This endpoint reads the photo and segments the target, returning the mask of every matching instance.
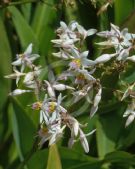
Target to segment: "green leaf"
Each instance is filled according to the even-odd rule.
[[[45,56],[49,54],[51,49],[52,45],[50,41],[55,37],[55,30],[60,19],[61,10],[57,8],[56,10],[55,6],[56,6],[58,2],[53,0],[47,0],[46,3],[50,3],[53,5],[51,6],[47,5],[43,3],[44,4],[38,4],[35,11],[34,17],[32,23],[32,27],[39,42],[39,48],[41,55],[45,55]],[[41,62],[45,60],[45,58],[44,57],[41,61]],[[37,22],[38,19],[38,24]]]
[[[54,145],[51,145],[49,149],[49,155],[48,160],[47,169],[55,169],[53,168],[58,169],[62,169],[60,157],[58,151],[57,147],[54,143]]]
[[[30,165],[30,169],[32,168],[33,169],[45,169],[47,165],[48,155],[48,149],[44,149],[46,150],[39,150],[33,154],[33,156],[29,159],[28,164],[29,167]]]
[[[130,0],[124,0],[124,2],[123,4],[123,0],[116,0],[114,4],[115,8],[115,23],[119,25],[123,23],[122,22],[128,17],[126,16],[129,16],[132,11],[134,6],[133,7],[134,3],[133,0],[128,1]]]
[[[4,75],[10,74],[11,70],[11,51],[8,40],[7,33],[6,33],[4,24],[1,15],[0,18],[0,35],[1,39],[0,44],[0,51],[1,59],[0,64],[1,62],[0,71],[0,77],[1,81],[0,86],[0,95],[1,93],[0,102],[0,111],[2,107],[6,100],[8,93],[10,89],[11,82],[3,77],[6,76]]]
[[[129,153],[122,151],[115,151],[117,152],[113,152],[106,155],[104,160],[107,162],[116,163],[125,163],[128,164],[126,163],[130,164],[134,164],[135,166],[135,159],[133,155]]]
[[[23,16],[19,11],[17,8],[13,7],[8,7],[9,12],[11,12],[12,19],[16,30],[20,40],[21,44],[24,50],[28,45],[28,44],[33,43],[35,47],[36,46],[37,48],[38,44],[38,41],[37,41],[33,31],[29,25],[28,23]]]
[[[0,14],[0,35],[1,39],[0,44],[0,51],[1,59],[0,64],[1,62],[0,69],[0,97],[0,122],[1,120],[0,127],[0,142],[4,139],[8,129],[7,128],[8,120],[7,107],[8,102],[7,99],[8,99],[7,97],[10,90],[11,85],[11,81],[8,80],[3,77],[11,73],[11,50],[10,48],[8,39],[5,26],[2,18]]]
[[[109,138],[107,136],[103,128],[102,124],[98,121],[97,124],[97,129],[96,133],[97,139],[98,153],[99,157],[103,158],[105,154],[109,152],[114,151],[115,146],[115,142],[114,142]]]
[[[30,21],[31,13],[32,7],[31,9],[32,5],[33,4],[28,3],[28,4],[21,5],[21,10],[22,8],[23,15],[25,19],[29,24]]]
[[[13,133],[16,144],[21,161],[23,161],[27,153],[30,152],[33,146],[35,138],[34,138],[36,134],[36,130],[35,127],[32,122],[27,115],[25,111],[17,101],[18,100],[13,99],[13,104],[12,121],[12,125]]]
[[[88,156],[81,152],[78,152],[78,150],[75,151],[75,150],[63,147],[59,147],[59,151],[61,159],[62,165],[64,169],[73,168],[71,167],[75,168],[84,166],[82,165],[88,165],[89,163],[89,167],[91,164],[92,166],[97,165],[101,162],[96,158],[95,158]]]
[[[120,108],[116,110],[101,116],[99,118],[97,122],[97,127],[96,134],[97,140],[98,154],[100,158],[103,158],[107,153],[112,152],[116,149],[117,141],[119,139],[119,135],[120,135],[123,128],[123,123],[121,115],[120,115],[123,110],[123,108]]]

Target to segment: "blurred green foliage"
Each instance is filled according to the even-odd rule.
[[[34,45],[34,50],[41,55],[40,64],[46,68],[48,64],[53,63],[54,59],[51,54],[53,50],[50,40],[55,38],[55,30],[59,25],[60,19],[68,23],[70,20],[76,20],[86,28],[95,28],[100,31],[109,28],[110,22],[117,24],[121,27],[128,27],[131,32],[135,32],[135,0],[115,0],[114,4],[98,16],[95,14],[105,2],[105,0],[98,1],[96,9],[92,4],[90,0],[75,0],[65,2],[64,0],[45,0],[45,2],[39,1],[38,0],[30,3],[21,4],[21,0],[19,5],[15,5],[13,4],[19,1],[2,1],[0,4],[0,62],[1,63],[0,68],[0,169],[63,169],[135,169],[135,124],[132,124],[129,128],[125,129],[124,125],[125,121],[122,117],[126,103],[124,104],[115,101],[110,90],[104,97],[103,103],[96,116],[92,119],[89,118],[89,112],[87,112],[83,115],[76,115],[81,122],[87,122],[88,126],[87,130],[94,128],[98,128],[95,134],[89,138],[90,148],[90,152],[86,155],[78,143],[74,147],[72,150],[65,147],[67,142],[66,140],[67,136],[65,135],[63,140],[59,142],[57,146],[55,145],[50,148],[45,147],[41,150],[37,150],[37,132],[38,112],[33,112],[28,106],[34,99],[34,95],[27,95],[21,98],[20,96],[15,99],[8,97],[8,93],[15,87],[15,84],[9,80],[4,79],[4,75],[11,74],[11,61],[15,59],[15,54],[20,53],[32,42]],[[93,44],[95,40],[91,39],[88,39],[86,46],[90,51],[90,57],[97,57],[102,50],[99,51]],[[107,77],[103,78],[103,83],[109,86],[114,82],[117,87],[117,76]],[[135,79],[134,68],[133,68],[126,74],[122,76],[125,82],[128,78],[130,83]],[[57,72],[59,68],[58,67],[54,70]],[[96,42],[100,39],[96,38]],[[111,86],[115,88],[115,85]]]

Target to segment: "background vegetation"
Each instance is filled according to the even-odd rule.
[[[78,142],[71,150],[67,148],[67,139],[68,131],[60,142],[48,149],[46,144],[40,151],[36,148],[36,138],[38,126],[38,112],[32,111],[28,105],[31,104],[34,99],[32,95],[19,96],[15,99],[8,97],[8,93],[15,88],[15,84],[10,80],[4,79],[4,75],[10,74],[12,72],[11,67],[11,63],[16,57],[16,53],[20,53],[32,42],[34,45],[34,52],[40,53],[41,57],[39,62],[43,67],[47,68],[47,66],[55,61],[51,54],[54,50],[50,41],[51,39],[55,38],[55,31],[61,20],[65,21],[67,23],[72,20],[76,20],[86,28],[95,28],[99,31],[109,29],[110,23],[111,22],[120,26],[121,28],[128,27],[130,32],[135,33],[135,0],[117,0],[108,7],[107,11],[103,12],[98,16],[97,15],[98,10],[107,2],[104,0],[99,0],[96,8],[92,5],[90,0],[47,0],[43,1],[35,0],[30,0],[29,4],[27,0],[14,1],[2,0],[0,2],[0,169],[21,169],[25,168],[30,169],[95,169],[135,169],[135,123],[125,129],[125,119],[121,118],[126,107],[126,103],[116,102],[113,98],[113,91],[108,89],[103,97],[103,103],[98,112],[93,119],[89,119],[89,111],[87,111],[83,114],[75,114],[81,123],[88,123],[87,131],[97,127],[95,134],[89,137],[90,151],[88,154],[83,154],[85,153]],[[93,42],[100,40],[96,37],[87,40],[86,48],[90,49],[90,58],[96,58],[102,51],[97,49]],[[117,83],[118,71],[113,74],[105,77],[103,81],[106,86],[113,89],[117,88]],[[131,67],[122,79],[128,83],[132,83],[135,79],[134,67]],[[61,69],[57,67],[53,70],[57,73]]]

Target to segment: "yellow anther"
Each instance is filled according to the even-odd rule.
[[[56,107],[56,103],[54,102],[50,102],[49,107],[49,111],[50,113],[54,112],[54,111]]]
[[[81,65],[81,63],[80,59],[73,59],[72,63],[73,63],[79,68]]]
[[[32,105],[32,109],[36,110],[40,110],[42,105],[42,102],[37,102]]]

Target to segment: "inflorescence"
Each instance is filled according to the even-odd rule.
[[[131,55],[131,51],[135,49],[135,34],[128,33],[128,29],[126,28],[120,31],[119,27],[111,24],[111,30],[97,33],[97,29],[92,29],[86,30],[80,25],[75,21],[73,21],[68,25],[61,21],[60,23],[60,27],[56,30],[57,38],[51,41],[58,50],[58,52],[52,54],[59,59],[66,61],[67,65],[67,69],[65,70],[56,78],[51,71],[49,80],[46,79],[42,80],[39,77],[43,70],[41,66],[35,66],[34,61],[40,57],[38,54],[32,54],[32,43],[28,46],[24,53],[20,54],[17,54],[17,61],[12,62],[13,68],[14,73],[5,77],[7,78],[16,79],[16,83],[17,87],[21,79],[24,85],[24,89],[17,88],[9,94],[10,96],[14,96],[29,92],[34,92],[36,97],[36,101],[32,104],[31,108],[40,112],[39,120],[40,128],[38,132],[38,135],[40,139],[39,146],[41,147],[47,141],[49,141],[49,145],[56,143],[63,135],[65,129],[69,128],[71,132],[71,136],[68,142],[68,146],[72,147],[75,142],[79,139],[86,153],[89,152],[89,147],[88,142],[86,137],[90,135],[96,131],[94,130],[84,135],[83,129],[87,124],[80,124],[76,118],[72,116],[68,109],[63,106],[63,100],[67,97],[63,95],[63,91],[69,90],[73,99],[73,104],[77,104],[77,102],[86,97],[87,102],[92,105],[90,109],[90,117],[93,117],[96,112],[97,112],[100,101],[101,101],[102,89],[103,87],[98,76],[98,80],[95,75],[98,65],[104,65],[112,60],[119,64],[123,64],[130,61],[135,63],[135,55]],[[106,49],[113,48],[113,53],[110,54],[106,53],[103,54],[94,60],[87,59],[89,51],[83,51],[84,42],[87,37],[95,34],[107,40],[96,44]],[[133,92],[134,84],[132,84],[124,93],[121,99],[121,102],[128,97],[132,98],[132,103],[128,107],[124,114],[124,118],[128,116],[126,123],[126,127],[134,120],[135,116],[135,104]],[[44,99],[41,100],[40,94],[44,92]],[[67,81],[71,78],[73,79],[68,86]],[[60,82],[64,80],[64,83]]]

